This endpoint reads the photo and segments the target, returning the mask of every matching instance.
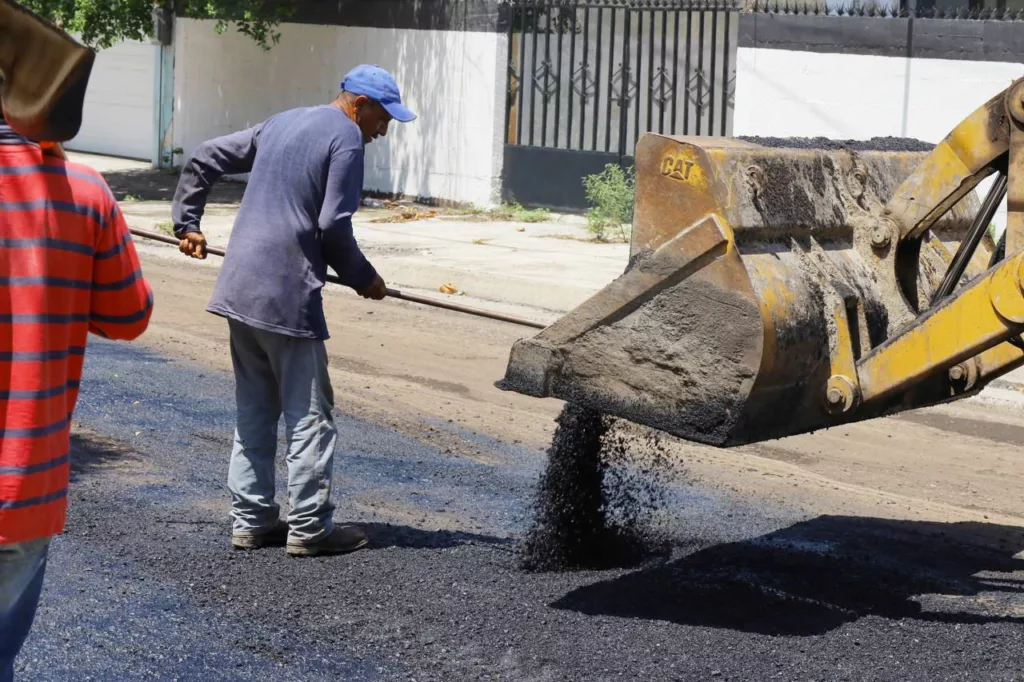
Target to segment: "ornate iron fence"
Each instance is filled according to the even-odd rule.
[[[506,106],[506,143],[510,145],[614,154],[621,158],[631,156],[637,140],[646,131],[691,135],[727,135],[731,132],[739,8],[729,0],[507,0],[508,61],[508,94]]]

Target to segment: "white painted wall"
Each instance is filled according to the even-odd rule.
[[[1013,63],[812,53],[761,48],[738,49],[734,134],[769,136],[822,136],[839,139],[866,139],[877,136],[907,136],[935,144],[978,107],[1024,75],[1024,63]],[[1000,232],[1005,225],[1005,201],[995,221]],[[982,184],[980,192],[985,193],[992,180]]]
[[[155,146],[154,114],[155,60],[156,46],[146,42],[128,41],[98,52],[90,78],[84,104],[82,126],[77,136],[65,146],[70,150],[126,157],[151,161]]]
[[[367,146],[365,189],[489,205],[498,195],[503,147],[506,38],[503,34],[363,28],[283,24],[280,43],[266,53],[249,39],[232,31],[217,35],[211,22],[178,18],[175,29],[175,81],[173,139],[186,155],[204,140],[253,125],[275,113],[292,107],[326,103],[336,97],[343,74],[360,63],[374,63],[390,70],[397,78],[404,100],[420,118],[409,124],[393,123],[387,138]]]

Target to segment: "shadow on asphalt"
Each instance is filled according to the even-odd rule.
[[[83,476],[114,462],[131,462],[140,461],[139,456],[131,450],[111,439],[89,432],[85,432],[76,429],[71,436],[70,479],[73,484]]]
[[[370,541],[369,550],[393,547],[413,549],[443,549],[466,545],[473,545],[493,547],[506,547],[510,549],[515,545],[513,540],[494,536],[456,531],[437,530],[433,531],[414,528],[409,526],[370,522],[358,524],[365,530]]]
[[[427,530],[409,526],[375,522],[361,522],[360,526],[364,529],[370,540],[369,550],[391,548],[414,549],[444,549],[467,545],[485,546],[493,548],[512,547],[515,540],[488,535],[446,530]],[[92,473],[100,471],[115,463],[128,464],[144,462],[133,450],[111,439],[92,433],[79,430],[71,435],[71,481],[75,482]],[[195,521],[178,521],[187,524],[197,524],[224,525],[214,533],[229,532],[228,523],[206,518]],[[188,519],[195,516],[180,509],[179,519]],[[227,518],[228,508],[225,500],[223,517]]]
[[[959,623],[979,623],[1005,621],[1024,623],[1020,601],[1024,586],[1024,573],[1024,561],[1012,557],[1024,548],[1024,528],[978,523],[933,523],[850,517],[824,516],[749,540],[708,547],[680,559],[648,567],[621,577],[574,590],[551,606],[587,614],[646,619],[772,635],[819,635],[868,615]],[[992,601],[992,593],[1016,594],[1011,616],[977,612],[977,605]],[[939,595],[941,601],[973,606],[969,597],[985,593],[987,598],[973,601],[974,611],[951,608],[925,610],[915,595]]]

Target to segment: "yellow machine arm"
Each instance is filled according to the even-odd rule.
[[[951,132],[900,187],[883,210],[883,219],[891,222],[902,244],[922,234],[987,175],[1001,174],[971,231],[985,229],[1003,192],[1009,197],[1007,227],[1004,239],[1007,258],[954,294],[946,294],[911,324],[856,363],[830,378],[827,402],[843,411],[853,409],[858,401],[869,403],[908,389],[941,370],[948,370],[951,381],[970,387],[1000,375],[1022,362],[1019,338],[1024,328],[1024,167],[1024,81],[1019,81],[978,109]],[[968,248],[973,235],[969,233],[960,248]],[[954,284],[961,273],[954,272],[955,278],[945,280]]]
[[[519,341],[512,350],[502,387],[526,394],[571,400],[692,440],[723,446],[761,441],[962,398],[1024,362],[1024,115],[1024,81],[1018,81],[974,112],[937,145],[887,139],[809,148],[804,140],[693,138],[646,134],[636,146],[637,189],[629,267],[622,276],[535,337]],[[1008,196],[1009,220],[1004,239],[995,245],[986,230],[1004,194]],[[973,191],[984,178],[999,175],[981,204]]]

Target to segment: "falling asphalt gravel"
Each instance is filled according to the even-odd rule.
[[[68,530],[55,541],[37,624],[18,665],[21,679],[32,680],[809,680],[1024,680],[1024,606],[1020,591],[1024,562],[1013,557],[1024,545],[1021,529],[988,524],[947,524],[824,516],[748,502],[703,489],[681,477],[665,490],[661,511],[671,550],[632,568],[537,573],[520,569],[517,548],[531,520],[529,507],[545,455],[447,425],[431,424],[486,449],[487,459],[461,457],[376,424],[337,414],[342,444],[335,463],[336,519],[365,523],[372,547],[340,558],[289,559],[281,549],[231,552],[225,485],[233,415],[232,377],[164,359],[134,347],[92,340],[78,412]],[[278,493],[285,491],[284,469],[278,466]]]
[[[596,569],[633,566],[650,556],[670,551],[670,544],[656,521],[666,499],[667,475],[684,473],[665,455],[660,434],[652,430],[631,428],[628,423],[574,403],[566,403],[559,417],[545,468],[538,481],[529,512],[531,522],[520,545],[521,566],[528,571],[561,571],[588,568]],[[637,437],[636,430],[646,437]]]

